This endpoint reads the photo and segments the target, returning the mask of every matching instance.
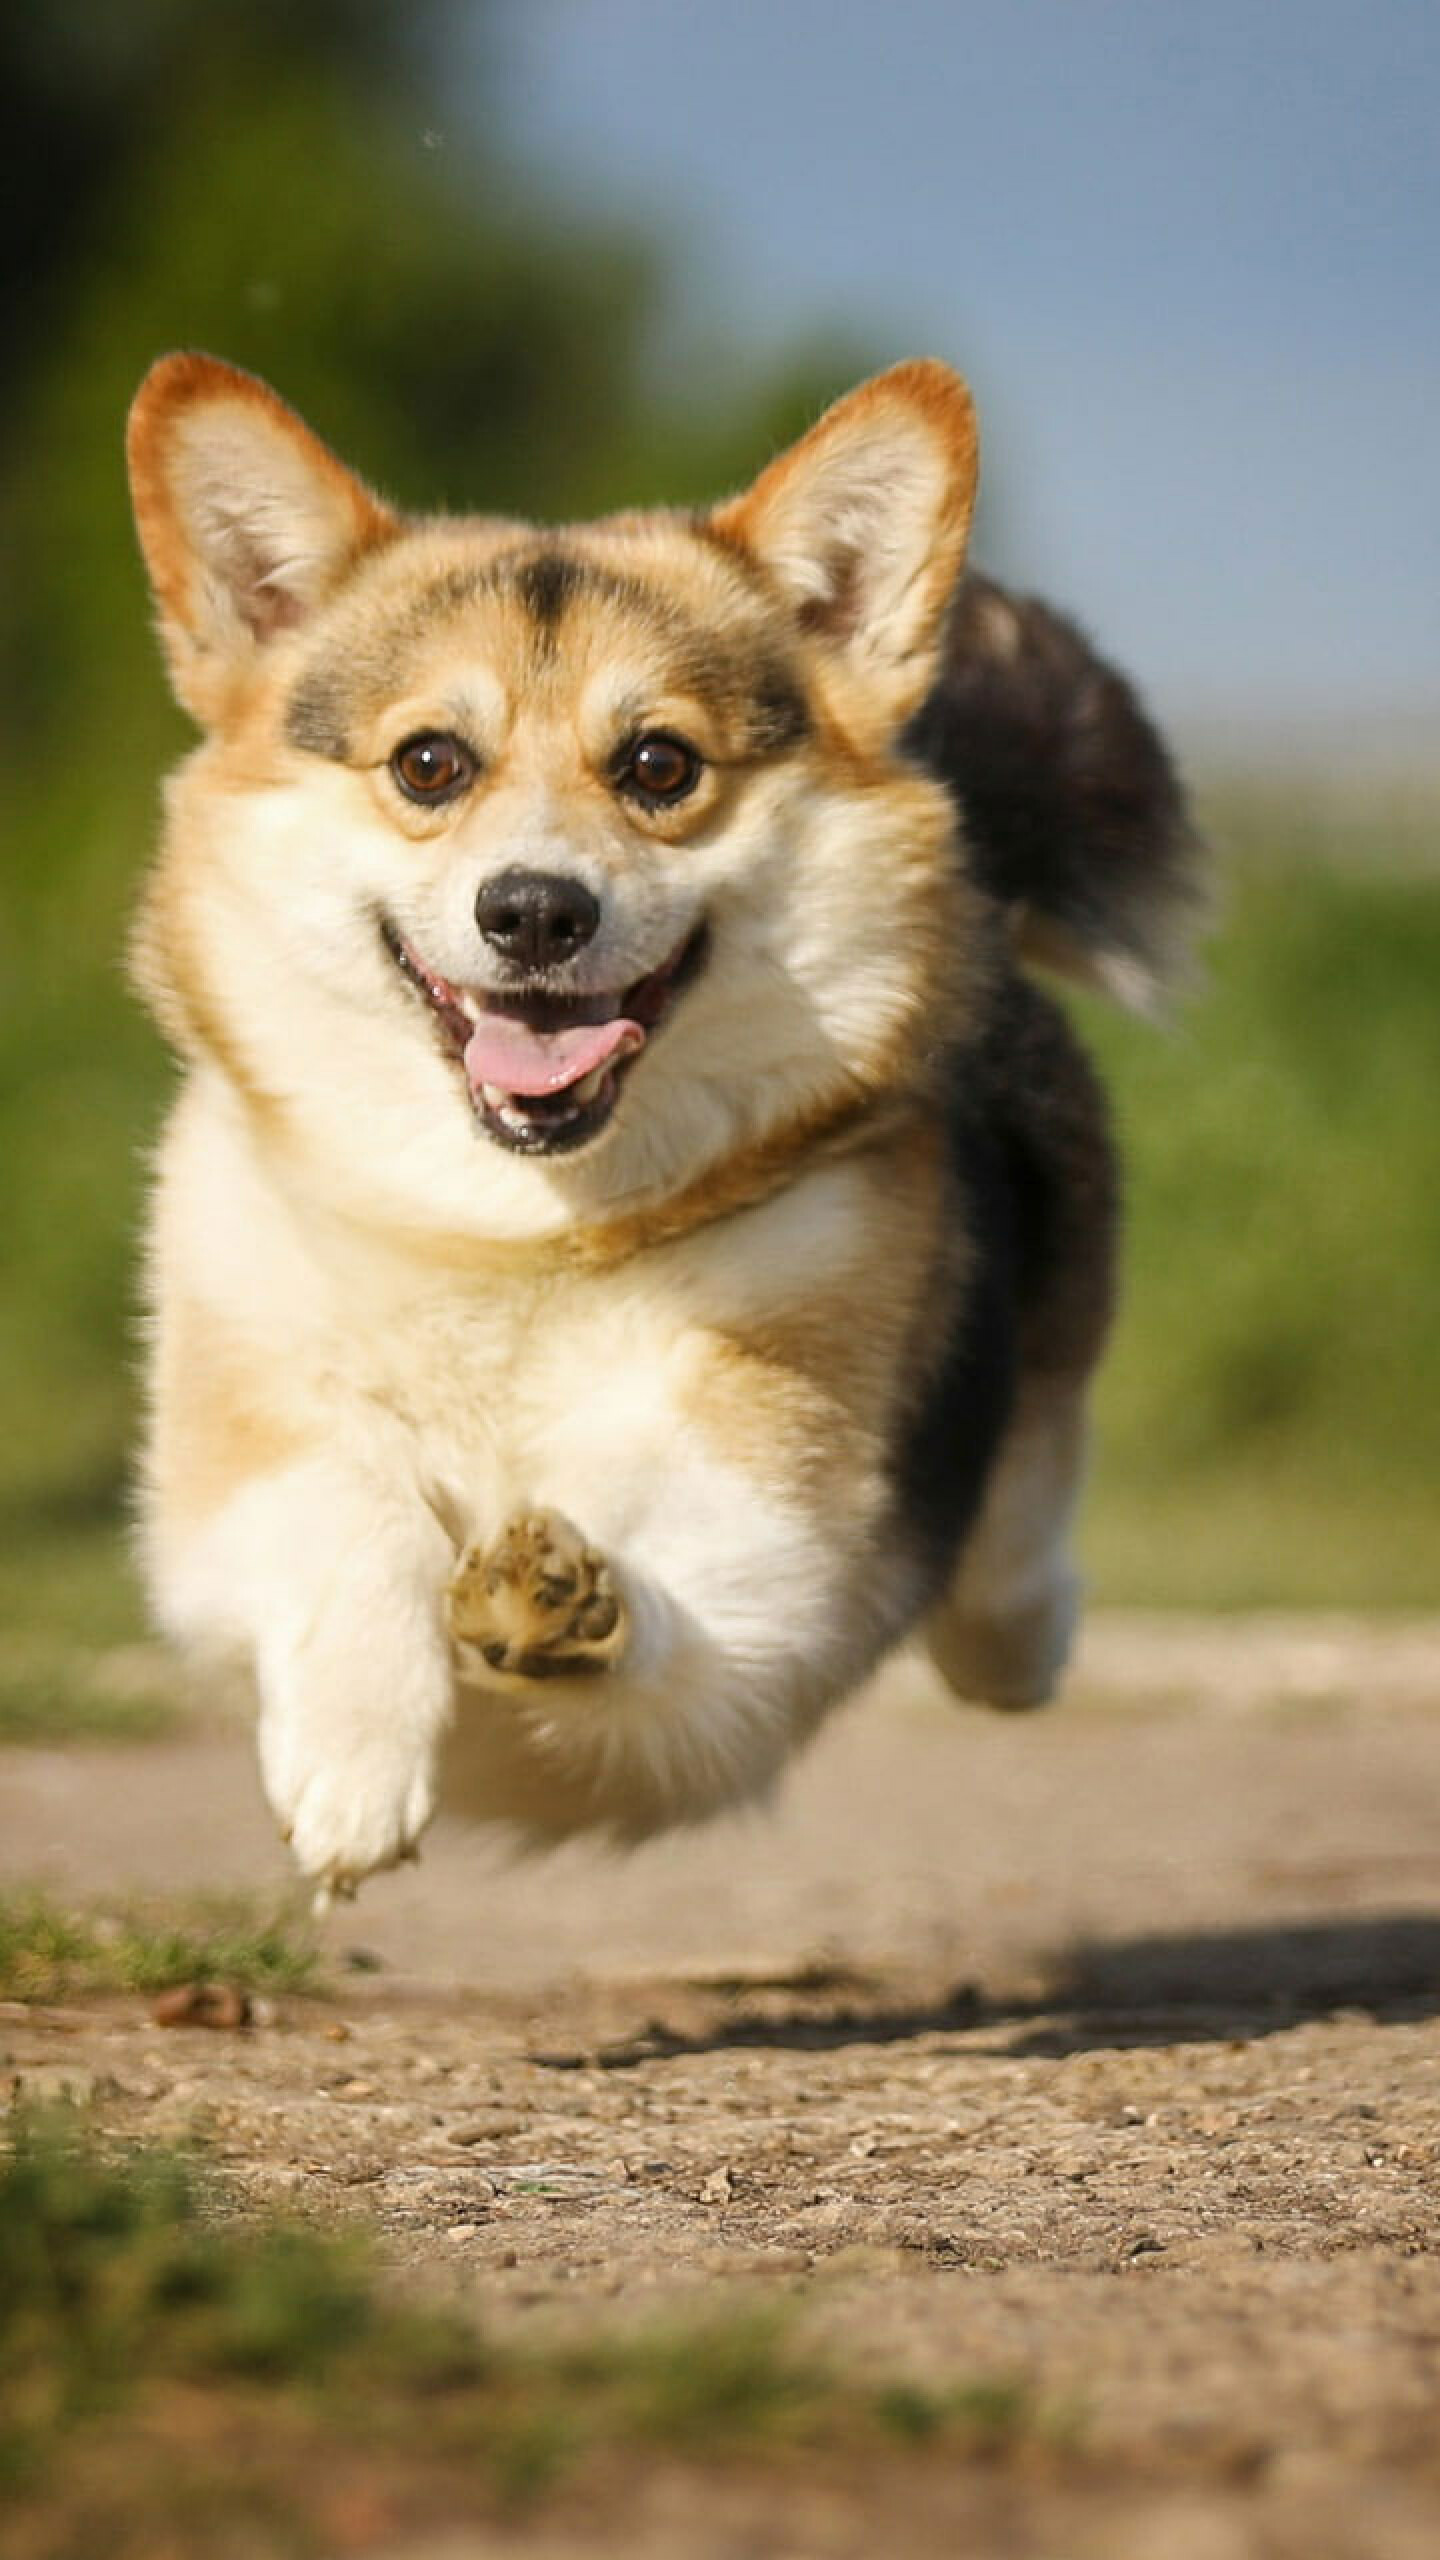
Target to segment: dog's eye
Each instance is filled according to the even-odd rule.
[[[390,757],[390,770],[403,793],[415,802],[433,805],[454,797],[472,781],[476,768],[475,757],[460,739],[445,733],[423,732],[403,742]]]
[[[649,803],[664,806],[680,801],[693,789],[703,766],[699,753],[683,739],[670,733],[658,731],[645,733],[628,744],[617,763],[616,778],[619,785]]]

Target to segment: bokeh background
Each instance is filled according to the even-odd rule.
[[[901,0],[843,9],[821,0],[410,1],[53,1],[0,19],[0,138],[11,212],[0,232],[0,662],[0,1131],[6,1202],[0,1342],[0,1733],[112,1714],[85,1668],[141,1624],[122,1536],[137,1347],[132,1271],[137,1204],[170,1070],[124,987],[120,952],[164,768],[187,740],[151,647],[119,460],[125,406],[148,361],[174,344],[202,345],[265,373],[370,477],[405,502],[569,515],[633,500],[695,500],[737,484],[852,379],[904,353],[937,352],[970,372],[986,426],[983,562],[1062,601],[1140,680],[1177,741],[1221,861],[1222,898],[1204,985],[1167,1033],[1081,1009],[1112,1077],[1131,1172],[1127,1301],[1105,1389],[1085,1548],[1099,1597],[1164,1606],[1433,1605],[1440,1557],[1440,521],[1433,421],[1440,412],[1440,19],[1414,0]]]

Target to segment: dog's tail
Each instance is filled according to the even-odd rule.
[[[1183,975],[1191,936],[1204,913],[1203,850],[1165,745],[1129,683],[1097,656],[1077,627],[1036,599],[1018,598],[973,572],[962,581],[953,602],[940,676],[909,731],[908,744],[951,789],[961,809],[973,866],[982,884],[1007,908],[1019,953],[1143,1010],[1153,1010],[1167,983]]]

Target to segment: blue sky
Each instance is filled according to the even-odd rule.
[[[934,351],[967,370],[982,401],[992,494],[991,538],[1012,574],[1069,602],[1181,721],[1308,722],[1330,734],[1440,707],[1440,6],[1421,0],[734,0],[506,0],[474,21],[499,72],[506,147],[580,207],[600,203],[661,227],[676,260],[672,355],[718,334],[764,349],[833,326],[889,357]]]

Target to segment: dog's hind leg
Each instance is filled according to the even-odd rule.
[[[1069,1531],[1084,1466],[1086,1385],[1104,1346],[1113,1300],[1116,1179],[1105,1104],[1096,1077],[1064,1015],[1037,988],[1017,979],[1005,997],[1004,1035],[987,1060],[993,1121],[1004,1147],[1016,1250],[1016,1377],[1013,1404],[976,1514],[945,1592],[923,1628],[931,1655],[950,1686],[965,1698],[1009,1708],[1040,1704],[1053,1693],[1068,1654],[1079,1610],[1080,1585],[1069,1555]]]
[[[961,1551],[950,1586],[923,1625],[928,1652],[951,1689],[967,1700],[1013,1709],[1039,1705],[1052,1695],[1069,1652],[1079,1608],[1080,1584],[1069,1557],[1068,1532],[1083,1470],[1085,1377],[1032,1371],[1022,1376],[1013,1414],[994,1464],[981,1509]]]

